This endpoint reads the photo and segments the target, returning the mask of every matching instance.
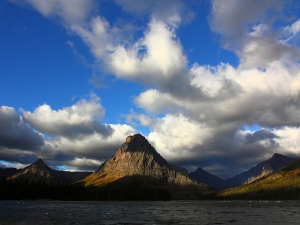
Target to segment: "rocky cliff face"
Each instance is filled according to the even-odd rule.
[[[126,140],[117,151],[115,155],[101,165],[99,169],[88,177],[84,179],[85,186],[101,186],[117,180],[124,177],[137,176],[145,176],[161,180],[170,183],[182,185],[196,185],[201,186],[205,189],[209,189],[208,185],[200,183],[183,173],[174,170],[162,156],[158,154],[156,150],[151,145],[141,134],[135,134],[135,135],[127,137]]]
[[[277,153],[275,153],[271,158],[257,165],[249,170],[242,173],[232,178],[227,179],[226,182],[228,187],[232,187],[244,184],[248,184],[253,182],[264,177],[265,177],[270,174],[282,167],[287,165],[295,161],[295,159],[287,157]]]

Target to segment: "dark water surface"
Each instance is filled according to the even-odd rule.
[[[86,202],[56,201],[0,201],[0,224],[44,224],[42,225],[55,224],[141,224],[207,224],[295,224],[300,224],[300,201],[193,201],[139,202]]]

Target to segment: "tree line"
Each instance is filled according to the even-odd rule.
[[[102,187],[84,187],[83,184],[71,184],[49,181],[45,179],[35,180],[31,181],[25,178],[15,179],[0,177],[0,200],[19,200],[23,199],[34,200],[40,200],[44,199],[72,201],[80,201],[103,200],[170,200],[170,194],[167,189],[163,188],[132,186],[124,185],[126,186],[114,186],[110,185]]]

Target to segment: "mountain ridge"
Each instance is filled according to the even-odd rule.
[[[300,200],[300,186],[299,188],[300,180],[300,160],[296,160],[289,164],[266,176],[256,180],[254,182],[227,189],[221,191],[216,194],[216,198],[221,199],[236,199],[234,200],[242,199],[253,200],[251,199],[260,200]]]
[[[229,188],[230,187],[239,186],[239,185],[251,183],[268,175],[282,167],[287,165],[296,160],[278,153],[275,153],[272,157],[258,164],[250,169],[239,174],[233,177],[226,180],[226,182]]]
[[[16,173],[9,177],[12,179],[27,179],[29,182],[43,180],[47,182],[72,183],[82,179],[92,173],[93,172],[79,172],[61,171],[55,170],[49,167],[42,159],[38,159],[37,161],[30,165],[20,170]]]
[[[231,178],[224,180],[216,176],[211,174],[204,170],[200,166],[197,170],[190,173],[190,176],[199,181],[209,184],[216,189],[220,190],[254,182],[259,179],[265,177],[279,169],[295,161],[295,159],[288,157],[278,153],[274,153],[272,157],[254,166],[250,169],[239,174]]]
[[[227,188],[227,185],[225,181],[217,176],[214,175],[209,173],[201,168],[202,167],[198,167],[196,171],[190,173],[190,176],[195,179],[202,182],[206,183],[210,185],[215,189],[218,190]]]

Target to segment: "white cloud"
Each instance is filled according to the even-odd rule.
[[[29,124],[25,123],[12,107],[0,106],[0,158],[5,161],[9,162],[13,162],[16,166],[23,167],[34,162],[39,158],[46,160],[50,166],[55,166],[64,165],[73,170],[88,170],[92,171],[97,169],[101,163],[111,157],[124,142],[126,137],[138,132],[132,127],[125,124],[111,124],[105,125],[106,129],[113,131],[108,135],[103,135],[103,133],[99,133],[99,121],[96,119],[104,117],[104,110],[99,103],[99,98],[93,94],[90,100],[82,100],[76,103],[75,105],[58,110],[52,110],[49,105],[44,105],[39,107],[33,112],[23,111],[24,117],[28,118]],[[45,137],[33,129],[30,125],[34,126],[42,132],[52,134],[52,137]]]
[[[173,98],[170,94],[166,93],[162,93],[155,89],[150,89],[141,93],[139,96],[135,97],[134,102],[140,107],[151,113],[156,113],[165,112],[170,110],[174,107],[178,106],[178,105],[175,98]]]
[[[104,137],[108,137],[113,133],[113,129],[108,125],[103,124],[99,121],[104,117],[105,111],[100,104],[100,98],[93,94],[92,94],[89,101],[84,99],[78,102],[70,107],[66,107],[60,110],[53,110],[50,106],[46,104],[42,105],[35,109],[33,113],[25,110],[21,110],[25,120],[33,127],[43,133],[56,136],[56,135],[60,135],[64,136],[68,138],[79,138],[83,135],[87,135],[95,133]]]
[[[86,20],[93,9],[93,5],[95,4],[93,0],[71,0],[73,1],[65,0],[28,0],[22,1],[18,0],[14,0],[12,1],[21,4],[27,3],[29,4],[38,11],[44,16],[49,17],[57,17],[63,19],[63,22],[70,24],[71,23],[81,23],[85,21]]]
[[[291,25],[284,28],[286,31],[294,35],[298,34],[300,30],[300,19],[299,19],[296,21]]]
[[[143,38],[133,45],[133,48],[127,49],[123,46],[116,46],[115,50],[110,58],[109,67],[117,76],[126,77],[135,77],[139,80],[154,84],[163,80],[167,79],[171,76],[184,68],[186,64],[186,60],[182,53],[181,45],[176,41],[174,32],[171,27],[170,27],[162,21],[159,21],[153,18],[149,24],[149,31],[146,32],[144,38]]]
[[[116,124],[110,124],[114,132],[110,137],[104,138],[96,133],[87,135],[80,139],[70,139],[65,137],[59,136],[55,138],[49,139],[45,139],[46,144],[44,148],[43,157],[51,161],[52,161],[53,165],[66,165],[71,168],[75,170],[92,169],[96,170],[101,162],[103,162],[111,157],[124,142],[126,137],[134,134],[138,132],[135,129],[128,125]],[[84,162],[85,159],[88,162]]]
[[[299,143],[300,137],[300,128],[298,127],[283,127],[281,128],[275,129],[274,133],[280,137],[277,141],[283,150],[285,154],[291,152],[297,155],[299,155],[300,153]]]
[[[290,26],[285,27],[279,23],[275,23],[285,17],[287,18],[292,15],[284,15],[285,6],[282,1],[272,1],[268,0],[258,1],[249,1],[251,0],[242,1],[234,0],[229,2],[225,0],[215,0],[212,4],[212,10],[210,19],[210,23],[212,30],[220,34],[224,48],[234,51],[240,59],[242,65],[246,67],[257,67],[266,68],[271,63],[275,61],[283,61],[288,62],[300,60],[300,51],[298,46],[288,41],[299,31],[297,21]],[[291,33],[291,37],[288,33]]]
[[[202,144],[211,137],[211,130],[203,124],[199,124],[192,121],[183,115],[174,115],[168,114],[157,121],[153,128],[152,127],[153,131],[149,133],[148,138],[153,144],[160,153],[169,160],[172,160],[188,158],[195,155],[192,151],[194,147]],[[199,152],[195,153],[199,155]]]
[[[150,84],[161,85],[168,81],[175,75],[185,69],[186,63],[186,59],[182,52],[182,48],[180,44],[176,39],[174,28],[160,20],[153,18],[148,25],[148,30],[144,32],[144,37],[133,43],[128,44],[127,42],[120,40],[118,32],[115,36],[114,29],[106,20],[99,17],[92,19],[88,27],[84,27],[76,25],[70,28],[81,37],[86,44],[90,47],[91,51],[97,60],[101,60],[104,64],[106,70],[122,78],[139,81]]]

